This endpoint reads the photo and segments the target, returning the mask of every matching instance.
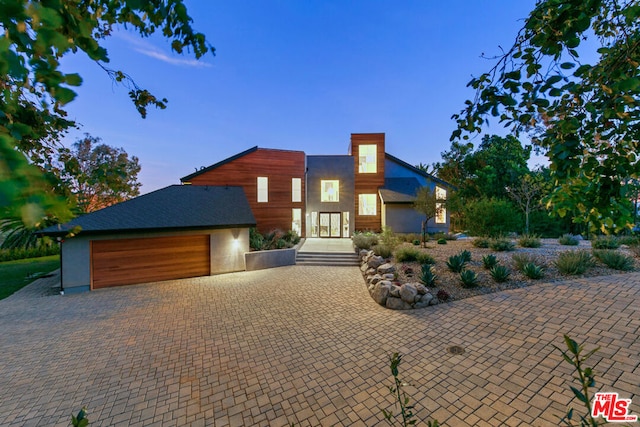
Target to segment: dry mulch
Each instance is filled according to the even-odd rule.
[[[572,276],[562,275],[555,266],[554,262],[560,252],[578,250],[584,250],[591,251],[591,241],[581,241],[578,246],[561,246],[556,239],[541,239],[543,245],[538,248],[520,248],[515,240],[516,247],[513,251],[503,252],[497,252],[489,248],[477,248],[473,246],[471,237],[464,239],[447,241],[447,245],[441,245],[433,241],[427,242],[427,248],[421,248],[436,259],[434,267],[437,275],[436,286],[430,289],[434,295],[441,290],[447,291],[450,297],[448,301],[458,300],[478,295],[497,292],[503,290],[527,287],[539,283],[545,283],[585,277],[603,276],[629,273],[609,268],[596,259],[595,267],[590,268],[582,275]],[[459,273],[452,273],[445,264],[449,257],[457,254],[465,249],[472,253],[472,261],[466,264],[466,269],[472,270],[478,274],[479,286],[469,289],[461,286]],[[519,253],[526,253],[536,256],[541,262],[544,268],[544,278],[536,280],[530,279],[517,270],[511,256]],[[493,253],[497,258],[500,264],[509,267],[511,274],[508,281],[501,283],[495,282],[488,271],[483,267],[482,256]],[[414,282],[419,282],[421,267],[417,262],[396,263],[393,259],[398,275],[397,281],[401,283]],[[627,255],[633,255],[626,246],[617,250]],[[635,270],[640,269],[640,261],[635,257]],[[413,270],[413,274],[406,275],[407,268]],[[402,245],[413,246],[407,242]]]

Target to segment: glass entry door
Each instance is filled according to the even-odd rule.
[[[333,212],[322,212],[319,214],[320,230],[320,237],[334,237],[338,238],[341,237],[342,218],[340,212],[335,213]]]

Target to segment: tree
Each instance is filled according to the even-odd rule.
[[[523,212],[525,216],[525,233],[529,233],[530,229],[529,225],[530,213],[540,207],[540,201],[544,186],[544,185],[539,178],[539,175],[527,174],[520,179],[519,182],[507,188],[508,195]]]
[[[62,173],[61,179],[77,199],[78,209],[84,213],[91,212],[129,199],[138,195],[141,184],[137,180],[137,176],[141,169],[136,156],[131,157],[121,148],[116,148],[100,143],[102,139],[86,134],[84,138],[78,140],[73,144],[72,149],[62,149],[58,159]]]
[[[414,204],[414,209],[425,216],[425,218],[422,223],[422,244],[425,245],[426,241],[426,236],[428,224],[428,221],[440,214],[444,206],[445,200],[441,200],[437,198],[436,191],[426,187],[422,187],[418,190]]]
[[[453,117],[458,123],[451,140],[468,139],[471,134],[479,132],[490,117],[496,117],[517,135],[522,132],[529,133],[537,145],[547,152],[555,185],[548,202],[555,214],[561,217],[576,211],[572,221],[587,224],[591,229],[604,232],[619,231],[631,225],[632,208],[624,181],[640,177],[640,163],[638,159],[640,133],[640,0],[538,0],[511,48],[496,58],[496,63],[490,71],[472,79],[469,84],[476,92],[474,99],[466,101],[466,107]]]
[[[113,80],[126,86],[130,97],[142,117],[146,116],[148,105],[165,108],[167,100],[157,98],[148,91],[137,86],[132,78],[122,71],[108,68],[108,51],[100,44],[117,26],[123,26],[145,37],[159,31],[170,41],[172,50],[178,53],[189,50],[198,58],[215,50],[207,42],[204,35],[193,31],[190,18],[182,0],[154,0],[150,1],[98,0],[80,2],[65,0],[0,0],[0,25],[3,31],[0,35],[0,143],[0,211],[4,217],[18,217],[26,224],[34,225],[47,215],[70,216],[64,200],[51,194],[43,177],[42,167],[58,148],[57,141],[74,123],[66,118],[65,105],[73,100],[76,95],[72,88],[81,85],[83,79],[76,73],[66,73],[60,70],[60,59],[65,55],[82,52],[106,71]]]

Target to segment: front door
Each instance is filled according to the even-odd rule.
[[[320,212],[319,216],[320,228],[320,237],[333,237],[337,238],[341,237],[341,225],[342,227],[341,212]]]

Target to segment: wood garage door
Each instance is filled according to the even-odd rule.
[[[210,275],[210,235],[190,235],[186,236],[107,240],[100,240],[92,241],[91,247],[92,281],[92,289],[107,287]]]

